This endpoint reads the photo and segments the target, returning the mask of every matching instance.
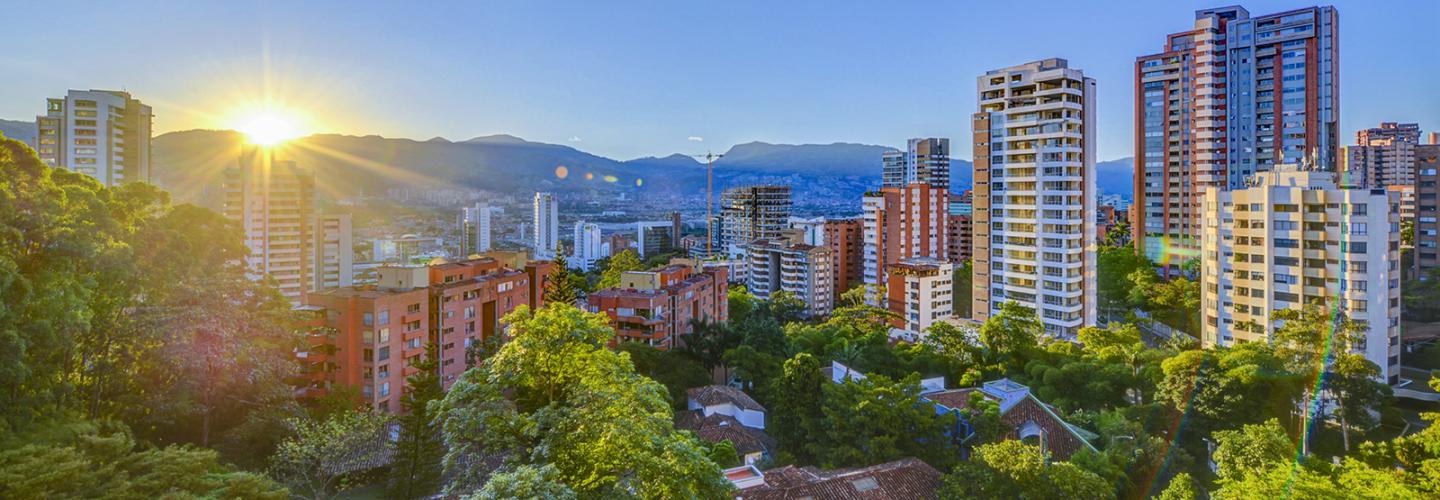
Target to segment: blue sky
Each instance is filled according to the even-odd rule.
[[[571,2],[211,2],[22,2],[5,6],[7,49],[0,56],[0,118],[30,120],[66,88],[126,88],[156,108],[156,131],[230,127],[235,103],[270,92],[288,106],[308,111],[313,127],[323,131],[424,139],[435,136],[459,139],[500,132],[565,145],[616,158],[717,151],[751,140],[792,143],[857,142],[900,146],[908,136],[951,136],[956,156],[969,157],[969,116],[975,109],[975,78],[986,70],[1047,57],[1063,57],[1098,80],[1101,160],[1132,154],[1133,60],[1162,48],[1165,34],[1190,28],[1194,10],[1225,3],[1165,0],[1124,2],[1054,1],[1047,7],[1016,8],[1017,2],[663,1]],[[1425,131],[1440,129],[1440,1],[1336,1],[1341,23],[1341,120],[1345,143],[1357,129],[1383,121],[1417,121]],[[1312,4],[1293,1],[1253,1],[1242,4],[1258,15]]]

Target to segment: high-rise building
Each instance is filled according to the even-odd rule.
[[[256,280],[272,278],[282,294],[295,305],[301,304],[315,282],[314,227],[315,222],[314,205],[315,178],[313,171],[299,167],[292,161],[275,161],[273,150],[251,147],[242,151],[237,167],[225,169],[223,180],[224,201],[223,212],[226,217],[240,222],[249,254],[246,259],[249,278]]]
[[[886,267],[906,258],[923,257],[945,259],[948,250],[946,225],[948,194],[944,189],[922,183],[912,183],[902,188],[888,187],[866,193],[862,199],[863,217],[863,279],[866,284],[879,287],[885,282],[883,272]]]
[[[864,242],[862,220],[857,218],[847,219],[827,219],[823,227],[824,232],[823,243],[830,249],[833,262],[832,267],[835,301],[838,302],[842,294],[857,285],[862,283]]]
[[[908,140],[907,151],[888,150],[882,154],[882,187],[902,188],[914,183],[922,183],[941,188],[948,188],[950,177],[950,163],[949,140],[945,138],[913,138]]]
[[[723,238],[723,251],[728,257],[741,258],[744,246],[757,239],[780,237],[782,231],[788,227],[788,220],[792,203],[790,186],[770,185],[757,185],[728,188],[722,194],[722,203],[721,207]]]
[[[1339,312],[1366,328],[1363,342],[1339,347],[1361,353],[1380,367],[1382,379],[1393,385],[1399,382],[1400,357],[1400,295],[1398,215],[1393,212],[1399,196],[1382,189],[1339,189],[1333,172],[1297,170],[1284,165],[1255,176],[1250,187],[1232,190],[1207,190],[1203,199],[1203,251],[1201,281],[1203,318],[1201,342],[1206,346],[1229,346],[1240,342],[1267,341],[1277,326],[1273,312],[1312,305]]]
[[[608,315],[617,334],[614,342],[627,341],[640,342],[664,350],[679,346],[685,336],[693,332],[693,320],[720,322],[728,320],[728,304],[727,269],[722,266],[710,266],[697,270],[685,264],[674,264],[650,271],[635,271],[622,273],[620,287],[590,293],[586,298],[591,312],[603,312]]]
[[[312,245],[313,253],[313,279],[310,290],[317,291],[352,285],[354,276],[354,246],[350,214],[321,214],[316,216],[313,224],[315,239]]]
[[[1440,267],[1440,144],[1433,143],[1416,147],[1414,198],[1415,202],[1414,215],[1414,264],[1410,275],[1416,279],[1428,279],[1423,271]]]
[[[775,293],[781,291],[787,292],[806,303],[806,316],[823,316],[829,314],[833,308],[835,298],[832,250],[827,247],[807,244],[797,238],[773,238],[753,241],[747,248],[747,290],[759,299],[768,299]]]
[[[1311,7],[1256,17],[1240,6],[1197,10],[1193,29],[1169,35],[1163,52],[1136,58],[1135,186],[1132,235],[1136,247],[1168,274],[1177,273],[1185,261],[1199,254],[1199,198],[1203,188],[1241,188],[1252,173],[1269,170],[1273,165],[1305,162],[1331,169],[1337,165],[1338,123],[1338,17],[1334,7]]]
[[[1356,145],[1347,146],[1342,157],[1343,163],[1339,171],[1343,174],[1339,184],[1346,187],[1379,188],[1414,184],[1415,149],[1420,143],[1420,130],[1418,124],[1413,123],[1403,124],[1385,121],[1377,128],[1364,129],[1357,132]]]
[[[956,215],[952,214],[946,217],[947,224],[946,228],[947,234],[947,261],[958,264],[972,259],[973,237],[973,214]]]
[[[1070,339],[1082,327],[1096,324],[1096,253],[1095,81],[1061,59],[1048,59],[990,71],[978,78],[979,110],[974,116],[973,316],[982,322],[1005,301],[1015,302],[1036,310],[1048,335]]]
[[[533,208],[533,222],[534,226],[533,247],[533,254],[536,260],[554,260],[560,242],[559,235],[558,200],[554,194],[546,192],[537,192],[534,197]]]
[[[636,223],[637,233],[636,243],[638,254],[642,259],[670,251],[674,249],[672,245],[674,228],[673,221],[642,221]]]
[[[670,215],[672,225],[670,247],[673,249],[683,248],[681,244],[681,239],[683,235],[683,225],[681,213],[678,211],[672,211]]]
[[[467,207],[462,210],[459,223],[461,235],[460,254],[465,256],[487,252],[491,250],[492,242],[492,229],[491,225],[492,209],[488,204],[477,203],[472,207]]]
[[[946,261],[929,258],[908,258],[887,267],[886,307],[899,317],[894,326],[921,336],[933,323],[953,317],[953,285],[954,265]]]
[[[53,167],[64,168],[89,175],[109,187],[128,181],[150,181],[152,120],[153,114],[150,107],[133,98],[128,92],[100,90],[69,90],[66,97],[47,99],[47,113],[36,117],[37,133],[36,150],[40,158]]]
[[[598,260],[608,255],[604,251],[604,242],[601,235],[601,230],[597,224],[577,221],[574,230],[573,242],[575,251],[569,261],[570,266],[585,272],[589,272]]]
[[[828,220],[824,217],[818,217],[806,218],[793,216],[789,218],[789,228],[800,232],[802,236],[802,243],[817,246],[825,245],[825,226]]]

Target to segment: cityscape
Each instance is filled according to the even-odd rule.
[[[507,5],[357,6],[324,23],[334,6],[200,3],[188,6],[57,5],[56,18],[114,20],[81,39],[64,41],[39,23],[18,28],[36,47],[1,57],[0,156],[0,498],[726,498],[737,499],[1116,498],[1205,499],[1440,498],[1440,172],[1440,101],[1416,93],[1440,71],[1428,54],[1440,5],[1421,1],[1319,5],[1273,0],[1250,6],[1135,1],[1132,9],[1044,1],[1029,26],[1021,10],[943,36],[989,38],[995,47],[936,48],[935,53],[873,65],[869,55],[941,40],[851,6],[683,6]],[[216,76],[214,96],[171,77],[239,49],[206,30],[223,22],[262,28],[223,36],[262,40],[263,90],[228,99],[219,88],[244,88],[250,76]],[[917,4],[905,16],[993,15],[1000,6]],[[174,33],[144,33],[132,20],[174,15]],[[747,66],[729,75],[692,61],[686,51]],[[721,14],[715,26],[630,28]],[[1050,21],[1102,22],[1094,40]],[[451,44],[482,43],[460,63]],[[326,60],[354,72],[317,77]],[[143,61],[148,51],[186,58]],[[1411,73],[1380,74],[1405,60]],[[88,37],[111,37],[111,54]],[[844,32],[872,22],[874,35]]]

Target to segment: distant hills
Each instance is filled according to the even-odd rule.
[[[510,135],[490,135],[455,142],[438,137],[423,141],[387,137],[319,134],[289,142],[277,155],[315,169],[327,196],[342,197],[363,194],[382,194],[391,187],[461,187],[500,192],[549,191],[598,194],[626,192],[649,196],[686,196],[704,190],[705,165],[694,157],[678,154],[621,161],[591,154],[569,146],[534,142]],[[792,145],[750,142],[732,146],[716,164],[715,179],[717,190],[730,186],[761,183],[792,184],[799,204],[853,204],[858,208],[860,194],[879,185],[880,159],[885,146],[849,143]],[[191,130],[158,135],[154,140],[152,176],[156,183],[171,191],[180,200],[205,202],[217,199],[222,169],[234,165],[245,139],[238,132],[217,130]],[[1098,183],[1103,193],[1131,193],[1131,158],[1098,163]],[[31,142],[36,133],[32,122],[0,120],[0,134]],[[969,161],[956,159],[952,164],[952,183],[957,191],[971,187],[972,167]]]
[[[38,133],[34,121],[28,121],[8,120],[0,119],[0,133],[3,133],[6,137],[23,141],[31,145]]]

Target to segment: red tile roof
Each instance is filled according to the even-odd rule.
[[[765,485],[740,490],[734,493],[735,498],[748,500],[809,498],[815,500],[840,499],[930,499],[937,498],[937,490],[942,482],[941,473],[919,459],[906,458],[865,468],[824,471],[811,467],[799,468],[792,466],[764,471]]]

